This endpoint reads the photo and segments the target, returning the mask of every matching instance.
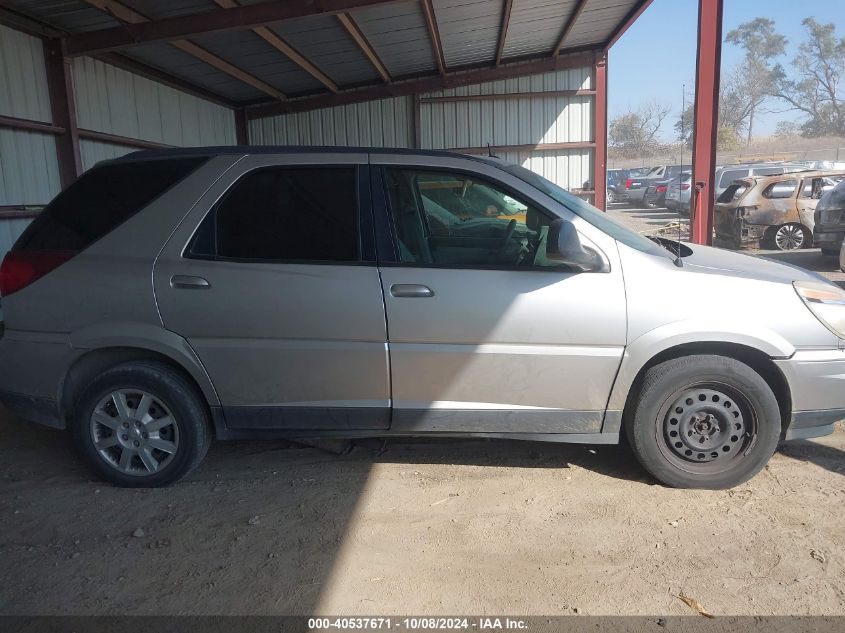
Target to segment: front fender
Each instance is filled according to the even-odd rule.
[[[186,339],[175,333],[160,326],[138,322],[111,322],[93,325],[71,333],[70,344],[72,348],[83,352],[109,348],[132,348],[152,351],[166,356],[188,372],[198,385],[211,406],[219,406],[219,399],[210,378],[200,360]]]
[[[685,320],[667,324],[649,331],[629,342],[624,353],[617,376],[608,403],[608,411],[622,411],[635,378],[651,359],[663,352],[682,345],[706,343],[734,344],[756,349],[773,358],[788,358],[796,352],[794,346],[776,332],[759,327],[755,328],[739,326],[734,322],[703,320]]]

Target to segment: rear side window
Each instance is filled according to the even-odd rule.
[[[726,187],[733,181],[737,179],[746,177],[749,173],[749,169],[742,169],[738,170],[727,170],[723,171],[720,177],[719,184],[720,187]]]
[[[763,176],[776,175],[784,173],[784,167],[765,167],[763,168],[754,168],[752,171],[753,175]]]
[[[188,250],[190,256],[244,260],[285,261],[359,261],[359,249],[356,171],[355,167],[274,167],[250,172],[238,181],[202,222]]]
[[[768,186],[762,193],[763,197],[770,199],[779,199],[790,198],[798,185],[798,180],[785,180],[774,183]]]
[[[744,195],[748,188],[747,184],[742,182],[739,182],[729,185],[726,190],[719,195],[717,202],[722,203],[729,203],[733,201],[738,200]]]
[[[206,158],[181,158],[129,162],[105,165],[91,169],[53,200],[26,229],[14,246],[15,251],[53,251],[80,252],[127,220],[198,167]]]

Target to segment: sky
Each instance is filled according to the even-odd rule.
[[[687,104],[694,94],[698,0],[653,0],[652,4],[610,50],[608,64],[608,103],[610,119],[645,102],[655,100],[672,106],[672,113],[663,124],[661,135],[663,141],[676,140],[677,133],[672,128],[682,109],[683,84],[686,84]],[[822,23],[837,22],[837,34],[845,37],[845,23],[837,19],[845,15],[845,0],[724,0],[723,36],[740,24],[760,16],[768,17],[776,22],[776,30],[789,39],[786,54],[778,60],[789,70],[789,64],[804,37],[803,18],[812,16]],[[773,133],[779,120],[800,120],[797,112],[759,113],[755,119],[754,137]],[[722,54],[722,73],[725,74],[742,61],[744,50],[723,41]],[[772,102],[772,110],[783,109],[783,105]]]

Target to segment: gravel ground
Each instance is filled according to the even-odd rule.
[[[752,481],[730,491],[679,491],[657,485],[645,475],[625,447],[561,445],[503,441],[367,443],[343,457],[275,442],[218,443],[192,478],[164,490],[124,490],[94,481],[69,449],[63,433],[30,425],[0,414],[0,457],[4,466],[0,489],[0,614],[488,614],[685,615],[693,612],[678,596],[694,598],[712,614],[845,614],[845,428],[822,440],[791,443]]]
[[[200,469],[186,481],[162,490],[122,490],[94,480],[73,454],[63,433],[24,423],[0,409],[0,614],[472,614],[687,615],[695,612],[679,596],[691,598],[714,615],[781,614],[845,615],[845,427],[830,437],[785,445],[755,479],[730,491],[678,491],[656,485],[635,462],[627,447],[562,445],[496,441],[360,443],[349,455],[339,456],[277,442],[217,443]],[[845,277],[815,250],[775,256],[818,269],[841,282]],[[647,228],[660,221],[660,210],[613,212]]]

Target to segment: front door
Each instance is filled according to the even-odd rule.
[[[498,180],[455,169],[404,164],[395,157],[381,172],[396,244],[394,260],[380,265],[388,321],[393,401],[393,429],[397,431],[517,433],[599,433],[609,393],[624,350],[626,331],[626,312],[622,275],[614,252],[609,272],[583,273],[564,268],[545,258],[545,238],[553,215],[523,194],[527,185],[506,173]]]
[[[343,154],[327,156],[301,154],[281,157],[255,155],[245,158],[220,179],[186,218],[156,263],[154,278],[156,296],[165,327],[185,337],[205,366],[218,393],[228,428],[306,430],[384,429],[389,426],[389,384],[385,318],[379,277],[362,224],[370,228],[366,155]]]

